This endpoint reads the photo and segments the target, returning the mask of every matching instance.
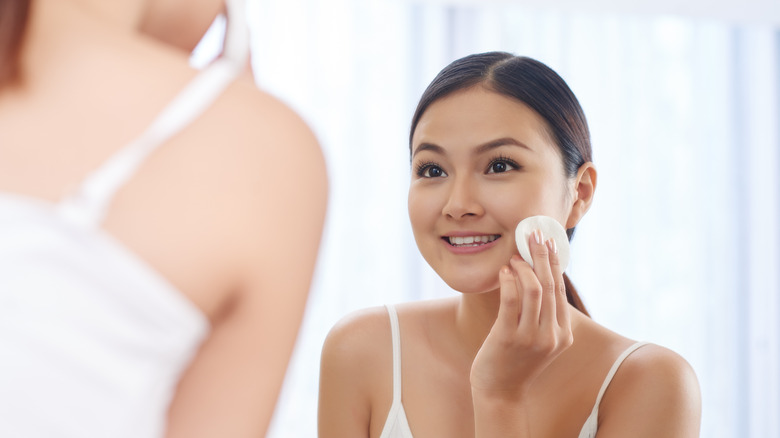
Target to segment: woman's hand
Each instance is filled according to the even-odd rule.
[[[557,250],[552,239],[544,242],[542,234],[538,229],[529,239],[534,268],[515,254],[510,261],[510,266],[503,266],[499,272],[500,288],[500,307],[496,321],[476,356],[471,369],[471,385],[476,404],[481,399],[491,399],[504,402],[516,402],[521,403],[531,383],[558,355],[572,344],[573,339],[563,277],[562,266],[558,263]]]

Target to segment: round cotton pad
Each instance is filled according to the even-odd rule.
[[[516,228],[515,237],[517,248],[522,258],[533,267],[533,261],[531,257],[529,245],[529,238],[536,229],[540,230],[545,241],[551,238],[555,241],[558,251],[558,258],[563,271],[568,266],[570,249],[566,231],[558,221],[550,217],[540,215],[529,217],[521,221]]]

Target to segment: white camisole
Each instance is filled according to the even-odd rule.
[[[389,413],[381,434],[379,438],[413,438],[402,403],[400,331],[397,313],[393,305],[386,305],[390,320],[393,351],[393,399]],[[629,347],[618,357],[609,371],[600,389],[592,411],[582,427],[578,438],[594,438],[598,427],[598,410],[602,397],[622,362],[636,349],[646,344],[645,342],[638,342]]]

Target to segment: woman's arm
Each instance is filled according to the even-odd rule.
[[[218,206],[206,205],[202,214],[221,216],[225,243],[217,260],[230,259],[231,272],[224,282],[235,291],[224,311],[213,323],[212,331],[182,379],[170,409],[168,437],[263,437],[269,425],[298,332],[310,286],[320,241],[326,206],[327,184],[324,161],[317,142],[311,132],[293,112],[275,100],[254,90],[233,86],[206,116],[210,128],[203,130],[204,141],[215,141],[227,160],[213,165],[230,167],[220,183],[224,188]],[[203,248],[205,252],[218,248]]]

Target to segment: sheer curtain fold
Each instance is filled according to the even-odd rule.
[[[780,348],[780,298],[777,293],[780,288],[780,236],[777,229],[780,222],[780,130],[777,125],[780,120],[780,31],[739,31],[735,33],[737,57],[735,106],[741,113],[735,147],[741,151],[741,185],[744,191],[740,204],[742,234],[740,252],[743,256],[740,265],[741,287],[749,293],[740,295],[742,316],[743,350],[745,354],[741,368],[746,389],[744,411],[741,420],[752,436],[780,436]]]
[[[254,1],[250,9],[253,32],[253,62],[258,83],[298,110],[314,129],[322,143],[330,171],[331,201],[322,252],[307,314],[270,437],[315,437],[319,352],[326,333],[337,320],[354,309],[394,302],[453,295],[419,256],[408,223],[405,198],[409,179],[408,130],[412,111],[424,87],[445,64],[470,52],[502,50],[538,58],[560,73],[578,96],[590,123],[599,182],[595,204],[575,233],[570,274],[595,319],[621,334],[666,345],[683,355],[695,368],[703,390],[703,437],[780,437],[780,257],[780,155],[780,33],[776,27],[670,16],[541,10],[506,2],[458,5],[415,1],[314,0]]]

